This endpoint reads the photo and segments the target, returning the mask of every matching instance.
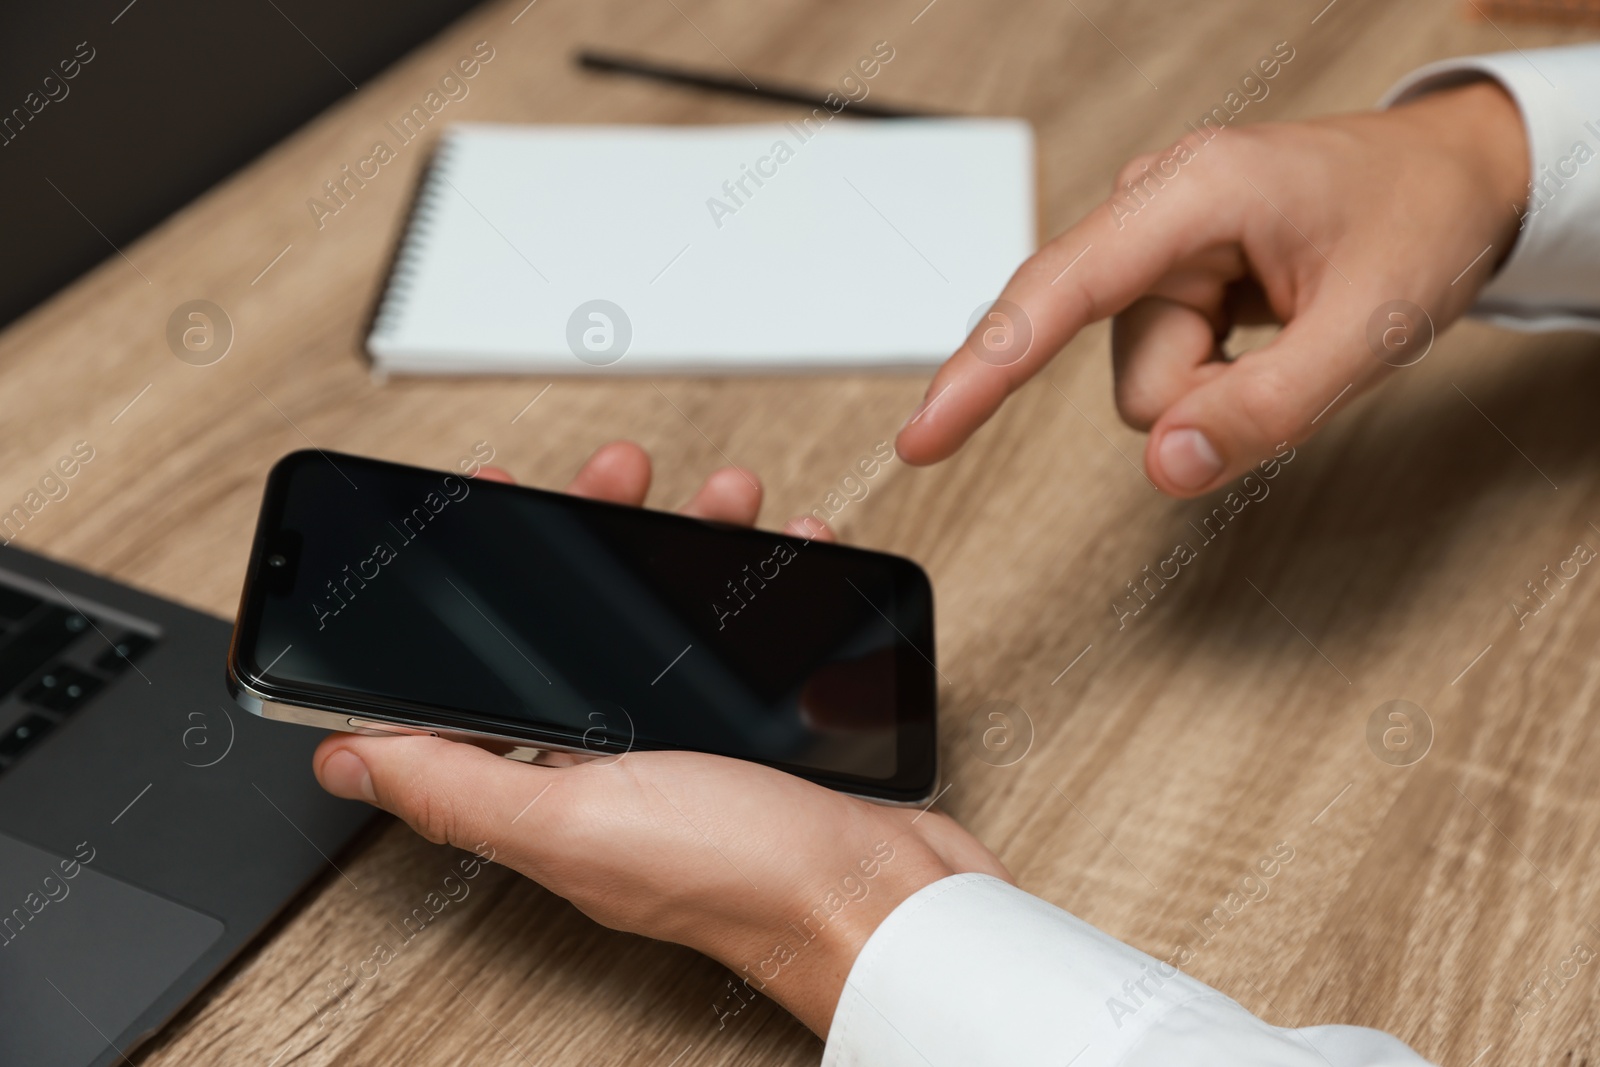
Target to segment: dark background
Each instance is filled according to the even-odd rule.
[[[22,133],[0,147],[0,208],[4,237],[0,266],[0,327],[11,321],[154,225],[260,153],[473,6],[476,0],[228,0],[224,3],[177,0],[103,0],[6,6],[0,17],[0,118],[19,108],[31,116]],[[23,102],[30,90],[41,96],[46,75],[55,75],[70,91],[32,116]],[[62,79],[59,65],[86,40],[96,54],[71,80]]]

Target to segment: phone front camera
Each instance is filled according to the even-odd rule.
[[[268,567],[279,568],[285,567],[288,561],[286,557],[281,554],[273,554],[266,559]]]

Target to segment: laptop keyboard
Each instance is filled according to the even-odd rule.
[[[0,774],[18,761],[62,723],[83,708],[110,679],[128,669],[155,641],[150,635],[86,615],[18,588],[0,584]]]

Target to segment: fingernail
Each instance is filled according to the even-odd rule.
[[[336,796],[347,799],[360,799],[372,804],[377,802],[370,774],[364,762],[355,754],[347,749],[340,749],[334,753],[323,763],[321,779],[325,789]]]
[[[1200,431],[1193,429],[1181,429],[1167,432],[1157,450],[1161,469],[1167,478],[1181,488],[1189,490],[1199,489],[1214,480],[1223,468],[1223,461],[1211,443]]]

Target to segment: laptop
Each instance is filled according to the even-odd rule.
[[[371,808],[329,797],[314,782],[310,759],[320,733],[257,718],[232,707],[223,676],[231,624],[14,548],[0,549],[0,1064],[40,1067],[115,1064],[150,1036],[300,893],[321,876],[338,877],[331,866],[372,816]]]
[[[372,817],[372,809],[326,796],[314,781],[309,762],[319,734],[240,712],[225,689],[228,623],[12,547],[0,548],[0,1066],[82,1067],[123,1062],[318,879],[339,878],[334,866]],[[242,4],[187,0],[83,0],[77,3],[10,4],[0,11],[0,200],[11,208],[0,258],[0,325],[13,320],[130,242],[456,18],[475,0],[283,0]]]

